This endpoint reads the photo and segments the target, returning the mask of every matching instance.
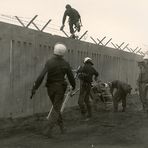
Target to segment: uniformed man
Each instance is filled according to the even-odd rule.
[[[143,59],[143,61],[139,62],[138,61],[138,65],[140,69],[140,71],[139,76],[137,82],[138,82],[139,94],[141,102],[142,102],[143,108],[144,111],[148,112],[148,100],[147,96],[148,98],[147,94],[148,96],[147,92],[148,88],[147,90],[148,86],[148,56],[146,55]]]
[[[108,84],[103,82],[100,80],[99,81],[98,80],[96,84],[95,82],[92,86],[90,94],[91,98],[93,101],[94,109],[97,111],[101,108],[105,110],[107,109],[107,103],[108,101],[112,101],[112,96],[110,92],[110,89]]]
[[[80,27],[81,19],[79,12],[73,8],[68,4],[67,4],[65,8],[67,9],[65,10],[62,22],[62,26],[61,26],[60,30],[64,30],[63,29],[65,25],[65,21],[67,16],[69,17],[69,27],[71,35],[71,37],[75,38],[74,32],[75,33],[74,29],[74,25],[76,27],[78,32],[80,31],[80,29],[81,25]]]
[[[90,97],[91,84],[93,80],[93,77],[95,81],[97,81],[98,73],[93,66],[94,65],[91,58],[87,57],[84,60],[84,65],[79,68],[77,72],[78,76],[78,77],[80,80],[80,92],[78,102],[83,119],[84,118],[89,118],[92,116],[91,103],[90,105],[89,95]]]
[[[49,137],[53,136],[51,134],[52,129],[57,122],[61,130],[62,133],[63,131],[63,123],[62,116],[60,112],[61,106],[63,102],[65,92],[67,87],[67,83],[65,79],[65,76],[66,74],[71,85],[73,90],[75,89],[75,80],[69,64],[69,63],[64,60],[63,57],[67,50],[66,46],[62,43],[56,43],[54,47],[54,54],[46,63],[44,68],[41,73],[38,77],[34,84],[32,91],[33,95],[37,89],[38,89],[44,78],[47,73],[47,79],[46,84],[48,95],[52,103],[53,107],[53,111],[52,111],[49,119],[49,123],[47,128],[44,133],[44,134]]]
[[[122,102],[122,112],[125,112],[126,108],[126,100],[127,94],[130,94],[132,89],[130,85],[124,82],[117,80],[115,80],[109,83],[110,89],[113,99],[114,112],[117,112],[118,110],[118,104],[121,100]]]

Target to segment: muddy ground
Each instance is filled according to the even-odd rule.
[[[0,119],[0,148],[148,148],[148,118],[145,113],[141,109],[141,105],[139,100],[137,96],[133,96],[128,98],[128,102],[127,111],[123,113],[120,110],[117,114],[112,111],[112,104],[108,104],[107,109],[101,108],[93,112],[93,116],[91,120],[87,121],[82,120],[80,116],[79,110],[78,106],[70,109],[66,109],[63,114],[65,123],[67,130],[66,134],[61,135],[58,128],[54,128],[54,138],[50,139],[45,137],[40,134],[40,130],[46,121],[45,116],[48,114],[38,114],[31,117],[16,119]]]

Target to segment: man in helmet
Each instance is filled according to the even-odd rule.
[[[87,57],[84,60],[84,65],[79,68],[77,72],[78,77],[80,80],[80,92],[78,102],[80,108],[81,114],[83,118],[89,118],[92,116],[91,103],[90,105],[89,95],[90,97],[91,84],[94,78],[95,81],[97,81],[97,78],[99,74],[98,73],[93,66],[93,63],[91,58]]]
[[[53,56],[49,59],[47,61],[41,73],[38,77],[33,86],[32,93],[35,94],[35,91],[38,89],[42,82],[46,74],[47,76],[46,84],[48,95],[51,101],[53,106],[53,110],[49,119],[49,123],[45,133],[44,134],[49,137],[51,136],[51,133],[52,129],[56,123],[59,125],[61,132],[63,132],[63,125],[62,116],[60,112],[61,106],[63,102],[64,96],[65,90],[66,92],[67,84],[65,78],[65,76],[66,74],[71,85],[73,90],[75,89],[75,80],[69,64],[69,63],[64,60],[63,57],[67,50],[66,46],[62,43],[56,43],[54,47],[54,52]]]
[[[148,93],[147,95],[148,87],[148,55],[144,56],[142,61],[138,62],[138,64],[140,71],[139,76],[137,82],[139,90],[139,94],[141,102],[142,102],[143,110],[148,113],[148,97],[147,99],[148,95],[147,97]]]
[[[62,25],[60,29],[60,30],[64,30],[63,29],[65,25],[65,21],[67,16],[69,17],[69,27],[71,35],[71,37],[75,38],[74,32],[75,34],[74,27],[76,28],[78,32],[80,31],[80,27],[81,19],[79,12],[73,8],[68,4],[67,4],[65,8],[66,8],[66,9],[63,16]]]
[[[117,80],[115,80],[109,83],[110,89],[111,95],[112,93],[113,100],[114,112],[117,112],[118,110],[118,104],[121,100],[122,102],[122,112],[125,112],[126,108],[126,100],[127,94],[130,94],[132,89],[130,85],[124,82]]]

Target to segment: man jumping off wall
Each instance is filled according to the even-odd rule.
[[[68,4],[67,4],[65,8],[66,8],[66,9],[63,16],[62,25],[60,29],[61,30],[63,30],[65,25],[66,18],[68,15],[69,19],[69,27],[72,39],[73,38],[75,38],[75,32],[78,31],[79,32],[81,28],[81,17],[78,11],[73,8]],[[75,26],[75,31],[74,29]]]

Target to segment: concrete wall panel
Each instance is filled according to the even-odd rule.
[[[53,53],[53,47],[56,42],[61,42],[65,43],[68,48],[68,52],[65,57],[69,62],[73,69],[77,69],[78,66],[83,64],[83,59],[88,56],[92,58],[94,62],[94,66],[98,71],[100,75],[100,79],[106,82],[111,81],[117,79],[130,83],[135,89],[136,85],[136,80],[138,75],[138,71],[137,62],[140,58],[140,56],[130,53],[125,52],[110,48],[101,46],[86,42],[66,38],[37,31],[24,28],[17,26],[4,23],[0,22],[0,50],[1,54],[0,63],[0,71],[1,69],[0,78],[1,85],[0,88],[0,117],[12,117],[27,116],[36,113],[46,112],[50,110],[51,104],[47,95],[45,84],[45,80],[41,86],[32,100],[29,99],[31,90],[33,83],[43,68],[46,61]],[[78,94],[68,102],[68,106],[72,106],[77,104]],[[77,81],[77,89],[79,86],[79,81]]]

